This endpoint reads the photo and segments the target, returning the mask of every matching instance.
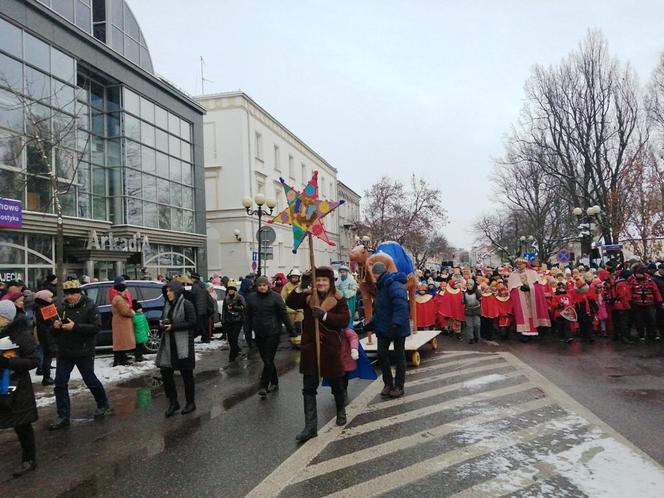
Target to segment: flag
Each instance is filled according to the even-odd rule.
[[[52,305],[45,306],[41,308],[41,312],[43,320],[49,320],[55,318],[59,318],[58,312],[56,307],[55,304],[50,304]]]

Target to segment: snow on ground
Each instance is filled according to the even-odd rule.
[[[155,364],[156,354],[144,355],[144,362],[134,363],[130,365],[113,367],[113,356],[99,356],[95,358],[95,374],[105,387],[114,384],[144,375],[149,372],[158,370]],[[40,388],[42,376],[36,375],[36,370],[31,370],[31,376],[33,383],[39,386],[39,390],[35,394],[38,407],[43,407],[55,403],[55,398],[51,387]],[[202,353],[220,349],[227,345],[227,341],[215,340],[203,345],[199,339],[195,339],[196,360],[201,359]],[[70,376],[69,393],[73,396],[87,391],[86,387],[82,382],[82,378],[78,369],[74,368]],[[55,377],[55,368],[52,368],[52,376]],[[129,358],[133,360],[133,355],[129,354]]]
[[[486,375],[481,377],[464,382],[462,386],[472,388],[479,387],[506,379],[505,375],[495,374]]]

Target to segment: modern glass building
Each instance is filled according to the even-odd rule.
[[[150,274],[206,271],[205,238],[205,214],[202,117],[205,111],[197,102],[154,73],[148,46],[132,11],[124,0],[3,0],[0,4],[0,198],[23,201],[23,226],[0,229],[0,280],[20,277],[33,287],[54,269],[56,235],[59,212],[64,227],[66,272],[106,279],[122,272],[139,279],[145,266]]]

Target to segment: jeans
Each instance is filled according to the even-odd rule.
[[[406,337],[387,338],[378,336],[378,356],[384,384],[388,386],[404,388],[406,363],[405,354],[405,343]],[[396,379],[393,378],[390,359],[390,354],[389,347],[392,342],[394,343],[394,352],[396,367]]]
[[[174,369],[170,368],[160,368],[164,389],[166,395],[172,403],[178,403],[178,396],[174,378]],[[193,370],[187,369],[182,369],[180,372],[183,380],[185,392],[185,398],[187,403],[193,403],[195,400],[195,386]]]
[[[256,342],[264,367],[261,375],[260,384],[261,387],[267,389],[270,384],[275,386],[278,385],[278,379],[277,372],[274,360],[280,340],[279,334],[272,334],[274,335],[262,336],[256,336]]]
[[[85,384],[93,395],[99,408],[105,408],[110,406],[103,386],[94,373],[94,356],[76,357],[77,358],[58,357],[57,361],[54,390],[58,416],[64,419],[69,419],[70,415],[70,401],[68,389],[68,384],[72,370],[77,367]]]
[[[658,335],[656,328],[656,309],[654,305],[650,306],[642,306],[634,305],[632,309],[633,314],[634,324],[640,338],[644,339],[647,337],[654,337]]]
[[[229,343],[230,351],[229,357],[229,361],[232,362],[236,359],[240,352],[240,348],[238,343],[239,335],[243,325],[242,322],[233,322],[224,324],[224,329]]]
[[[15,426],[14,429],[18,437],[22,451],[22,462],[34,461],[36,458],[36,449],[34,431],[31,423]]]
[[[480,316],[476,315],[472,316],[466,316],[465,323],[466,321],[466,336],[468,340],[475,340],[479,341],[481,324]]]

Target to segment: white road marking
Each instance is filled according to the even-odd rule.
[[[453,366],[464,366],[493,359],[497,360],[502,360],[503,358],[497,355],[493,357],[472,357],[470,358],[432,364],[428,366],[411,369],[406,371],[406,376],[421,374]],[[505,363],[501,361],[497,363],[500,364]]]
[[[511,364],[504,362],[503,363],[486,365],[477,367],[465,368],[441,374],[433,374],[432,376],[408,382],[408,380],[405,388],[417,386],[460,376],[461,375],[471,374],[481,372],[503,368],[515,368]]]

